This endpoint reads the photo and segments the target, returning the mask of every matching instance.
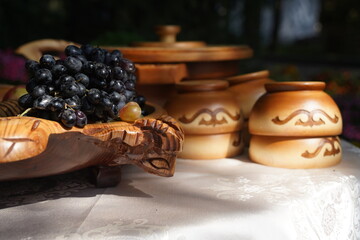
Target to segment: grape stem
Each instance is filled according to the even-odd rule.
[[[65,104],[65,109],[68,109],[69,108],[75,111],[76,110],[72,107],[75,105],[70,105],[66,103]]]
[[[21,117],[27,114],[32,108],[27,108],[25,111],[18,115],[20,117]]]

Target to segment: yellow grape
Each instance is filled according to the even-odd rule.
[[[119,111],[119,115],[120,119],[127,122],[131,122],[136,120],[136,119],[140,118],[141,114],[141,109],[137,102],[129,102]]]

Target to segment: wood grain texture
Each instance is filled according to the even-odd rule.
[[[181,150],[184,138],[184,133],[175,120],[166,115],[155,118],[142,118],[133,123],[117,122],[89,124],[82,128],[65,129],[57,122],[31,117],[10,117],[0,118],[0,180],[9,180],[44,176],[68,172],[91,166],[120,166],[124,164],[134,164],[142,168],[146,171],[161,176],[173,176],[176,157]]]
[[[149,47],[132,47],[110,46],[101,46],[105,49],[111,51],[117,49],[123,53],[124,57],[129,59],[137,63],[167,63],[200,62],[223,61],[227,61],[244,59],[252,57],[253,53],[252,49],[245,45],[232,46],[208,46],[192,48],[177,48]]]

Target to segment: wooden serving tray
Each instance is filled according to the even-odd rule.
[[[151,115],[137,120],[133,123],[119,121],[106,123],[88,124],[83,128],[74,127],[70,129],[66,129],[58,122],[32,117],[0,117],[0,181],[30,178],[59,174],[93,166],[97,167],[97,176],[98,186],[105,186],[114,185],[119,181],[118,177],[107,173],[119,173],[119,166],[126,164],[133,164],[142,168],[147,172],[161,176],[169,177],[174,174],[176,156],[182,149],[184,137],[183,131],[175,120],[167,115],[163,115],[164,111],[155,106],[156,111]]]

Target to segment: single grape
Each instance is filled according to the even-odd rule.
[[[48,93],[48,89],[46,85],[37,85],[37,87],[36,85],[32,91],[31,90],[31,95],[33,98],[37,98],[44,95]]]
[[[47,54],[43,55],[40,59],[40,63],[41,67],[49,69],[53,69],[52,68],[55,64],[55,60],[53,56],[49,54]]]
[[[109,72],[106,67],[98,67],[100,68],[96,68],[95,71],[96,76],[101,79],[105,79],[109,76]]]
[[[125,86],[123,82],[119,80],[111,80],[109,84],[109,86],[108,90],[110,91],[114,91],[119,93],[123,93],[125,90]]]
[[[51,83],[52,79],[52,74],[50,70],[45,68],[39,68],[35,73],[35,79],[38,84],[47,84]]]
[[[145,107],[146,99],[145,97],[141,95],[137,95],[134,99],[135,103],[136,101],[142,109]]]
[[[109,94],[104,90],[100,90],[100,94],[102,98],[106,97],[104,98],[109,98]]]
[[[96,78],[97,77],[93,77],[89,79],[91,80],[90,81],[91,85],[90,86],[100,89],[104,89],[108,86],[107,85],[106,79]]]
[[[86,87],[90,86],[89,85],[90,80],[88,76],[86,74],[82,73],[77,73],[74,77],[76,82],[83,84]]]
[[[129,80],[125,82],[125,86],[127,90],[134,91],[135,89],[135,83]]]
[[[63,97],[68,98],[79,94],[80,90],[79,85],[75,82],[66,82],[60,86],[61,94]]]
[[[111,53],[112,56],[116,56],[117,57],[122,58],[123,56],[121,52],[122,51],[120,51],[116,49],[117,50],[113,50]]]
[[[127,72],[130,73],[134,73],[136,69],[134,63],[131,61],[127,59],[123,58],[122,58],[120,62],[120,66]]]
[[[88,62],[87,58],[83,55],[78,55],[74,56],[74,57],[81,61],[83,65],[87,62]]]
[[[106,116],[106,114],[102,106],[96,106],[94,112],[95,117],[96,117],[101,120],[104,120]]]
[[[59,86],[63,84],[71,82],[75,82],[75,78],[69,75],[65,75],[67,74],[63,75],[59,78]]]
[[[141,109],[139,105],[135,102],[128,102],[119,112],[119,116],[121,120],[129,122],[132,122],[141,117]]]
[[[81,83],[76,83],[78,86],[79,90],[77,95],[80,97],[84,96],[86,94],[86,90],[87,90],[85,86]]]
[[[119,110],[116,105],[113,104],[111,109],[110,109],[106,111],[110,117],[111,119],[115,119],[118,118]]]
[[[119,93],[115,91],[114,91],[110,93],[109,96],[112,102],[116,104],[120,102],[121,101],[126,101],[126,97],[122,94]]]
[[[33,78],[31,78],[26,85],[26,89],[28,93],[31,93],[36,86],[38,86],[38,84],[37,84],[35,79]]]
[[[54,112],[56,111],[60,111],[64,109],[65,107],[65,102],[62,98],[56,97],[54,97],[51,101],[49,105],[49,109]]]
[[[85,44],[80,47],[84,55],[85,55],[88,59],[90,55],[93,49],[94,49],[93,46],[92,46],[89,44]]]
[[[56,64],[52,67],[51,71],[53,76],[56,77],[60,77],[60,76],[65,74],[67,72],[67,68],[64,65],[60,64]]]
[[[136,83],[137,79],[136,75],[135,74],[131,74],[128,76],[128,80],[133,82]]]
[[[80,110],[81,108],[81,99],[77,96],[76,95],[70,98],[66,98],[65,100],[65,103],[71,108],[76,110]]]
[[[90,115],[94,113],[95,107],[89,100],[85,95],[83,98],[82,96],[81,103],[81,109],[85,114]]]
[[[91,60],[99,63],[103,63],[105,60],[105,51],[104,51],[100,48],[94,48],[91,52],[89,57],[90,59]]]
[[[55,91],[55,89],[56,89],[54,85],[47,85],[47,90],[48,94],[53,95]]]
[[[34,76],[35,72],[39,69],[40,69],[40,65],[37,61],[31,60],[27,60],[25,64],[25,67],[27,71],[30,76]]]
[[[82,66],[82,62],[78,59],[74,57],[70,56],[69,55],[66,59],[65,57],[64,64],[70,72],[75,73],[77,73],[81,71]]]
[[[104,110],[107,111],[111,110],[114,104],[112,102],[108,97],[102,97],[100,101],[101,106],[103,106]]]
[[[105,58],[104,63],[107,65],[111,65],[111,53],[107,51],[106,53],[105,51]]]
[[[132,101],[135,96],[136,95],[134,91],[126,90],[125,90],[124,94],[127,100],[125,101],[129,102]]]
[[[23,108],[25,109],[30,108],[33,106],[33,99],[31,95],[29,94],[25,94],[21,96],[18,100],[19,105]]]
[[[76,46],[74,45],[68,45],[65,49],[65,54],[68,56],[73,56],[80,55],[82,54],[82,50]]]
[[[76,115],[74,110],[70,109],[66,109],[62,111],[60,115],[60,119],[61,121],[64,125],[65,126],[69,128],[73,127],[76,123]]]
[[[100,101],[101,97],[100,90],[96,89],[97,88],[93,88],[88,91],[87,96],[90,102],[94,104],[98,104]]]
[[[76,121],[75,125],[78,127],[82,128],[83,127],[87,124],[87,117],[84,112],[80,111],[81,110],[76,110],[75,113],[76,117]]]
[[[119,101],[116,105],[116,107],[118,111],[122,109],[126,104],[126,101],[124,100]]]
[[[93,73],[95,69],[95,63],[91,61],[87,61],[87,62],[83,64],[83,66],[82,70],[85,74],[89,75],[93,74]]]
[[[44,95],[42,96],[41,96],[34,100],[33,105],[34,108],[42,110],[48,110],[49,105],[53,98],[52,96],[48,95]]]
[[[122,81],[122,82],[126,83],[124,82],[128,81],[129,78],[129,74],[125,71],[124,70],[123,78],[121,79]]]
[[[112,71],[112,76],[114,79],[121,80],[123,79],[125,74],[126,74],[124,70],[120,67],[117,66],[113,68]]]

